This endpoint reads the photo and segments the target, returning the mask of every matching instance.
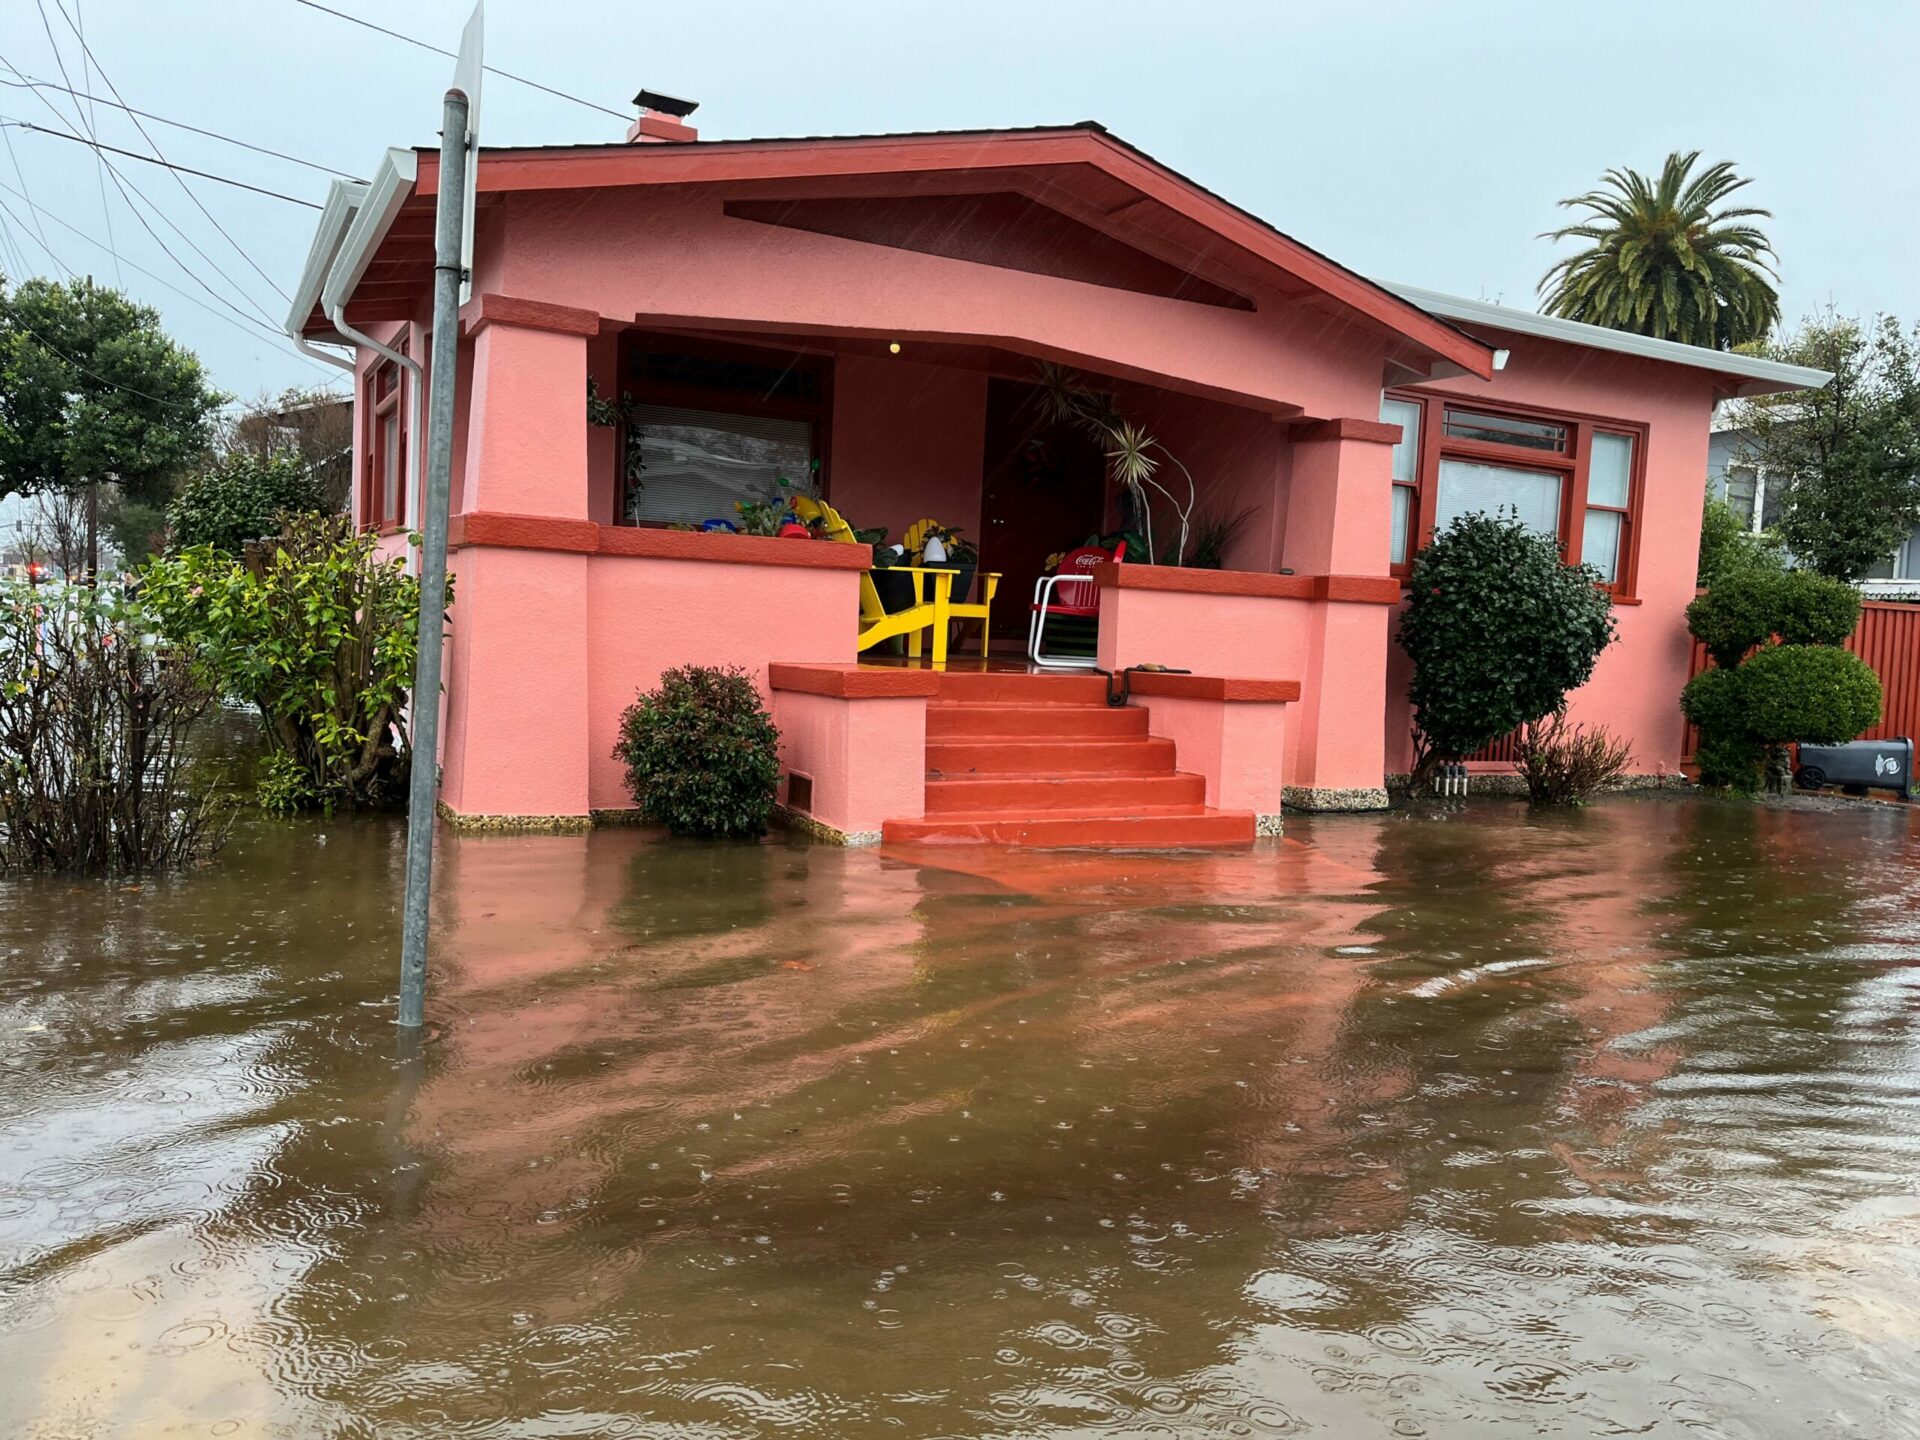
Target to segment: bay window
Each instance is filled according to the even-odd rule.
[[[1401,429],[1392,460],[1393,504],[1389,556],[1394,574],[1406,575],[1418,550],[1433,533],[1461,516],[1475,512],[1509,516],[1530,530],[1557,538],[1568,561],[1593,565],[1610,593],[1631,596],[1642,434],[1635,426],[1522,409],[1461,403],[1408,391],[1383,396],[1380,419]]]

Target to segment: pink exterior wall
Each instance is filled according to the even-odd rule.
[[[856,528],[884,525],[896,542],[915,521],[932,517],[979,541],[987,382],[984,372],[916,363],[903,358],[842,354],[835,358],[829,492],[833,505]]]
[[[612,757],[619,717],[640,690],[653,687],[664,669],[683,664],[741,665],[767,695],[767,665],[776,661],[852,663],[858,610],[858,572],[598,556],[588,561],[586,606],[588,651],[585,692],[590,805],[597,810],[630,807],[621,764]]]
[[[1574,695],[1569,713],[1575,721],[1604,726],[1632,743],[1634,774],[1674,774],[1679,768],[1684,734],[1677,700],[1687,678],[1691,646],[1683,611],[1694,595],[1711,411],[1715,396],[1712,378],[1703,372],[1522,336],[1489,333],[1489,338],[1513,350],[1508,366],[1492,383],[1450,381],[1421,387],[1425,390],[1487,401],[1501,400],[1647,426],[1634,603],[1615,606],[1618,639],[1600,658],[1593,680]],[[1387,684],[1391,771],[1406,772],[1412,759],[1410,716],[1405,696],[1411,666],[1397,644],[1390,646]]]
[[[885,820],[920,817],[924,808],[926,777],[926,698],[853,698],[780,690],[773,695],[773,715],[781,733],[782,769],[812,779],[812,795],[805,813],[844,836],[866,842],[876,841]]]
[[[1141,702],[1148,711],[1150,733],[1174,741],[1181,771],[1200,774],[1207,780],[1206,803],[1217,809],[1249,811],[1260,817],[1280,816],[1286,783],[1286,705],[1282,703],[1252,703],[1164,696],[1156,696]]]
[[[1376,416],[1387,336],[1378,328],[1249,284],[1261,303],[1256,311],[1225,309],[731,218],[723,213],[724,200],[749,186],[512,193],[502,201],[498,288],[504,293],[581,308],[615,321],[755,332],[973,341],[1202,394],[1230,395],[1311,416]],[[864,181],[848,176],[842,193],[857,194]]]

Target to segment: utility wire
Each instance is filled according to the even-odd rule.
[[[452,58],[457,58],[456,52],[429,43],[342,11],[333,9],[314,0],[294,0],[299,4],[426,50]],[[629,115],[517,74],[486,64],[483,69],[487,72],[624,121],[631,119]]]
[[[124,257],[118,257],[131,268],[205,311],[210,315],[255,339],[259,338],[257,330],[232,318],[153,272]],[[0,181],[0,190],[13,196],[38,216],[51,221],[91,245],[104,250],[109,248],[102,242],[70,222],[36,204],[26,195]],[[41,246],[59,268],[71,276],[77,273],[63,262],[40,240]],[[0,200],[0,210],[14,217],[16,225],[22,222],[4,200]],[[304,356],[295,356],[304,363],[324,371],[330,369]],[[274,338],[285,339],[284,333],[274,332]]]
[[[3,141],[16,176],[20,183],[22,192],[27,192],[28,188],[26,178],[11,144],[11,137],[4,129],[0,129],[0,141]],[[45,247],[44,227],[39,224],[37,214],[33,220],[43,247]],[[28,197],[23,193],[22,198]]]
[[[221,141],[231,145],[327,174],[347,179],[361,178],[335,168],[255,144],[215,131],[172,119],[81,91],[73,91],[54,82],[24,78],[17,80],[0,79],[0,84],[14,88],[52,89],[65,92],[78,98],[124,111],[167,126]]]
[[[128,208],[142,227],[175,265],[213,298],[244,319],[276,337],[280,331],[265,310],[156,204],[109,163],[108,171]],[[134,202],[135,195],[165,223],[242,299],[255,310],[250,314],[225,295],[216,290],[197,272],[187,265],[159,234]],[[0,125],[11,124],[46,134],[84,142],[81,137],[20,122],[0,120]]]
[[[173,178],[180,189],[236,253],[283,299],[290,300],[290,296],[252,257],[232,236],[186,183],[178,170],[173,170]],[[81,28],[73,18],[68,16],[61,0],[54,1],[81,46],[83,55],[117,100],[125,104],[124,97],[91,49]],[[167,163],[164,153],[138,117],[130,115],[134,126],[148,146],[162,163]]]
[[[67,85],[71,88],[71,79],[65,67],[63,54],[51,28],[42,0],[35,0],[36,8],[56,64]],[[105,187],[104,158],[96,152],[96,167],[103,219],[112,240],[112,221]],[[80,107],[76,103],[75,113],[81,129],[85,130],[89,139],[97,139],[95,130]],[[121,279],[116,262],[116,282]]]
[[[279,332],[270,315],[183,230],[135,184],[102,156],[101,160],[133,216],[180,270],[211,297],[247,321],[277,336]],[[255,313],[250,315],[214,288],[184,262],[158,235],[134,201],[135,196],[188,244]],[[30,94],[58,120],[65,124],[66,116],[39,90],[31,90]],[[1,55],[0,64],[23,79],[22,71]],[[77,140],[81,138],[68,131],[45,131],[65,138]],[[109,242],[114,238],[109,224]]]
[[[324,209],[322,205],[217,174],[171,163],[161,159],[91,140],[84,136],[56,130],[33,123],[16,119],[0,123],[90,146],[96,150],[134,159],[172,171],[200,177],[315,210]]]

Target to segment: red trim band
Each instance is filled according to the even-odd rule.
[[[1128,673],[1131,694],[1140,696],[1254,703],[1286,703],[1298,701],[1302,692],[1299,681],[1194,675],[1134,670]]]
[[[1401,427],[1377,421],[1348,417],[1300,423],[1293,427],[1291,437],[1295,443],[1312,443],[1332,441],[1353,440],[1391,444],[1397,444],[1402,438]]]
[[[493,293],[485,293],[475,297],[463,308],[461,316],[462,334],[471,336],[487,326],[496,324],[519,328],[590,337],[598,334],[602,318],[595,312],[569,306]]]
[[[1311,576],[1138,565],[1116,565],[1109,562],[1095,566],[1092,578],[1103,588],[1150,590],[1159,592],[1328,601],[1344,603],[1398,604],[1402,591],[1400,579],[1390,576]]]
[[[536,550],[566,553],[863,572],[871,566],[868,547],[809,540],[601,525],[588,520],[472,511],[449,518],[449,549],[476,547]]]
[[[871,668],[854,665],[823,665],[777,662],[769,665],[769,685],[772,690],[815,694],[844,699],[881,698],[929,698],[938,692],[940,678],[937,672],[899,667]]]

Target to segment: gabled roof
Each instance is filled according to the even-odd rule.
[[[1400,284],[1389,284],[1389,289],[1433,314],[1470,327],[1490,328],[1709,371],[1723,379],[1725,395],[1747,396],[1822,388],[1833,378],[1831,372],[1636,334]]]
[[[1010,174],[1038,172],[1049,179],[1048,202],[1108,224],[1124,208],[1131,227],[1152,221],[1175,252],[1237,256],[1285,294],[1323,297],[1399,336],[1441,373],[1493,374],[1492,348],[1446,321],[1323,255],[1155,160],[1090,121],[1068,126],[847,136],[716,140],[668,144],[601,144],[481,149],[477,180],[478,192],[787,180],[827,183],[853,177],[938,177],[939,184],[1003,185]],[[425,148],[412,155],[409,195],[389,206],[401,168],[390,150],[317,289],[302,281],[289,331],[316,339],[333,328],[318,303],[353,296],[402,210],[432,212],[439,152]],[[416,243],[390,259],[394,274],[419,274],[421,216],[407,221]],[[384,270],[371,279],[379,286],[390,283]]]

